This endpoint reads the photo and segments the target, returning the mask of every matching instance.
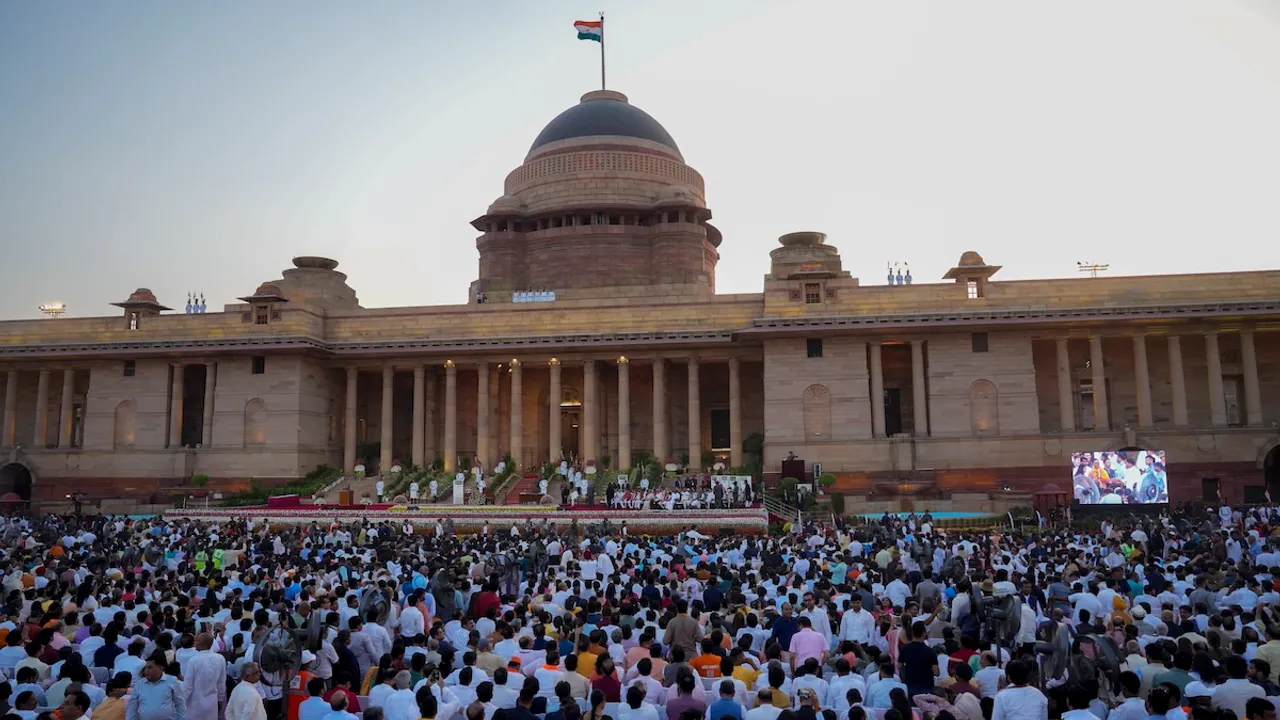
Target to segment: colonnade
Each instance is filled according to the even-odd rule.
[[[1226,402],[1218,330],[1208,330],[1200,334],[1204,341],[1210,409],[1210,426],[1224,427],[1229,424]],[[1254,331],[1248,327],[1239,331],[1246,426],[1262,425],[1263,420]],[[1103,352],[1102,333],[1088,336],[1090,351],[1089,369],[1091,374],[1094,429],[1105,432],[1111,429],[1106,378],[1106,359]],[[1173,423],[1175,427],[1189,427],[1186,379],[1183,361],[1182,340],[1195,335],[1168,334],[1166,338],[1169,361]],[[1148,336],[1144,332],[1132,335],[1139,428],[1149,428],[1154,426],[1151,387],[1147,351]],[[1057,379],[1061,428],[1070,433],[1078,429],[1074,408],[1074,398],[1067,336],[1056,339]]]
[[[594,459],[600,458],[600,414],[606,405],[599,392],[599,376],[610,364],[617,377],[617,419],[618,467],[629,467],[633,449],[631,410],[631,358],[622,356],[609,360],[587,359],[574,361],[582,367],[583,383],[581,415],[582,431],[581,458]],[[490,407],[495,400],[490,390],[490,361],[479,360],[463,364],[450,360],[443,363],[444,377],[443,427],[441,452],[446,471],[454,472],[458,455],[458,371],[463,366],[477,373],[475,454],[487,469],[492,467],[498,450],[491,446]],[[688,379],[688,453],[691,465],[699,465],[702,454],[702,419],[699,357],[693,356],[677,358],[644,358],[653,369],[653,455],[661,461],[668,457],[667,382],[668,365],[684,364]],[[557,358],[528,365],[518,358],[508,361],[510,402],[508,451],[517,461],[524,453],[524,372],[527,367],[547,368],[548,374],[548,458],[558,459],[562,454],[561,411],[562,369],[567,361]],[[412,363],[413,378],[411,462],[420,467],[428,462],[428,438],[435,436],[428,410],[427,362]],[[733,356],[727,361],[728,377],[730,465],[742,465],[741,361]],[[382,394],[380,428],[380,468],[388,468],[392,464],[394,435],[393,390],[396,370],[405,366],[390,362],[382,365]],[[356,463],[359,368],[346,367],[343,452],[344,472],[351,474]]]

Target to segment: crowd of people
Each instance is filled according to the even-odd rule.
[[[1280,550],[1275,509],[1227,510],[1209,515],[1115,516],[1098,528],[943,530],[914,515],[861,526],[815,523],[760,537],[724,535],[705,525],[664,537],[637,537],[615,526],[569,524],[459,537],[448,523],[423,533],[411,525],[322,522],[270,527],[261,521],[130,520],[116,517],[11,519],[1,524],[0,575],[6,598],[0,614],[0,720],[206,720],[421,720],[1045,720],[1274,720],[1280,680]]]

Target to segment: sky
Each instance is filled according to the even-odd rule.
[[[37,317],[42,302],[65,302],[71,316],[111,315],[135,287],[150,287],[164,304],[181,308],[189,290],[203,290],[211,310],[235,302],[306,254],[336,258],[366,308],[464,303],[478,267],[472,220],[485,212],[544,124],[599,84],[598,45],[577,40],[571,23],[605,12],[609,84],[664,124],[706,183],[708,204],[724,236],[716,284],[720,293],[759,292],[779,234],[821,230],[863,284],[881,284],[889,261],[908,263],[917,282],[937,282],[967,249],[1004,268],[996,280],[1076,276],[1078,262],[1109,263],[1113,275],[1280,269],[1280,0],[992,0],[889,2],[877,0],[623,0],[516,2],[278,0],[171,3],[154,0],[60,3],[0,0],[0,300],[0,319]]]

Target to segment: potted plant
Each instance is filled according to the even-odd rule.
[[[363,480],[365,476],[366,471],[366,467],[362,462],[354,466],[353,470],[357,481]]]

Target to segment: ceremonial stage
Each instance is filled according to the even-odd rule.
[[[334,506],[314,506],[297,504],[227,507],[172,509],[164,512],[164,518],[224,522],[237,519],[251,519],[272,524],[303,524],[313,522],[353,523],[366,520],[373,523],[390,522],[399,525],[408,522],[421,532],[432,532],[437,521],[452,518],[456,533],[478,533],[487,522],[494,532],[507,530],[513,525],[523,527],[526,521],[555,523],[558,529],[567,528],[575,519],[581,529],[608,520],[617,531],[625,521],[630,535],[671,535],[691,526],[709,536],[723,531],[738,534],[764,534],[768,532],[769,514],[764,508],[665,510],[630,510],[580,506],[570,509],[541,505],[461,505],[443,504],[410,506],[385,504]]]

